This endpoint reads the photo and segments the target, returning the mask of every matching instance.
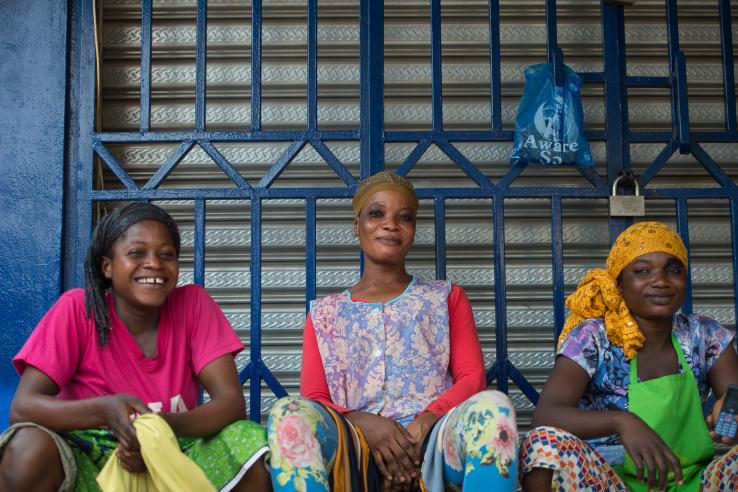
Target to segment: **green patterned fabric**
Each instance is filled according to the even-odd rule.
[[[190,438],[180,438],[179,442],[181,450],[200,467],[217,490],[229,490],[239,482],[250,466],[258,460],[268,449],[265,429],[256,422],[241,420],[231,424],[216,435],[208,439]],[[75,492],[101,492],[96,480],[96,476],[116,449],[118,443],[109,430],[99,429],[73,431],[62,436],[70,448],[77,466]]]
[[[248,468],[268,450],[266,431],[262,426],[254,422],[245,420],[236,422],[223,429],[220,433],[209,439],[180,439],[180,446],[183,450],[205,473],[207,477],[217,490],[228,490],[237,484]]]

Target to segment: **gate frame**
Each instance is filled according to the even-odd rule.
[[[607,141],[607,176],[601,176],[591,168],[578,168],[592,187],[511,187],[524,168],[514,165],[498,183],[493,183],[450,142],[512,142],[513,132],[502,129],[499,42],[500,13],[498,0],[489,1],[490,45],[490,128],[483,131],[448,131],[443,128],[441,66],[441,0],[431,0],[432,129],[428,131],[386,131],[384,123],[384,2],[360,0],[360,126],[358,130],[320,130],[317,117],[317,0],[308,0],[308,117],[305,131],[262,130],[261,125],[261,0],[253,0],[251,76],[251,129],[247,131],[205,131],[205,106],[206,0],[197,1],[196,81],[195,126],[193,131],[154,131],[150,130],[152,0],[143,0],[142,23],[141,118],[139,132],[94,132],[95,59],[91,1],[72,0],[70,92],[71,108],[65,219],[64,290],[82,284],[82,262],[91,231],[93,202],[112,200],[190,200],[195,202],[194,281],[204,283],[204,243],[206,202],[210,199],[247,199],[251,201],[251,289],[250,362],[241,372],[241,382],[250,381],[250,416],[257,420],[261,410],[261,381],[265,381],[278,397],[287,394],[261,358],[261,207],[263,199],[296,198],[306,201],[306,305],[315,295],[316,199],[351,197],[357,181],[324,144],[327,139],[360,142],[360,174],[362,178],[384,169],[384,143],[411,142],[418,144],[396,171],[406,175],[432,143],[444,152],[479,186],[475,188],[419,188],[418,197],[433,200],[435,213],[436,277],[446,279],[445,205],[447,199],[484,198],[492,200],[495,281],[496,359],[487,373],[488,385],[495,381],[499,390],[508,392],[510,379],[536,404],[538,393],[508,358],[504,214],[506,198],[544,198],[550,200],[553,285],[554,333],[557,338],[564,321],[562,198],[608,198],[613,181],[620,173],[631,174],[630,143],[642,142],[665,144],[664,149],[640,177],[642,193],[649,199],[664,198],[675,200],[679,234],[689,247],[687,200],[695,198],[722,198],[730,201],[734,296],[738,301],[738,236],[738,188],[699,145],[706,142],[738,142],[730,2],[721,0],[719,9],[723,60],[725,131],[690,132],[685,59],[679,48],[676,0],[666,0],[670,76],[662,77],[627,76],[623,6],[602,3],[603,72],[580,73],[585,83],[603,83],[605,88],[606,130],[586,132],[591,141]],[[157,188],[193,146],[198,144],[233,181],[236,188],[161,190]],[[629,87],[664,87],[671,90],[673,128],[671,132],[631,132],[627,112]],[[212,143],[233,142],[275,141],[292,142],[258,184],[247,183]],[[180,142],[179,147],[144,187],[138,188],[108,150],[105,143],[143,143]],[[304,146],[312,145],[347,186],[327,188],[269,188]],[[719,188],[648,188],[649,182],[676,151],[693,154],[719,184]],[[557,44],[555,0],[545,0],[548,58],[559,70],[564,56]],[[126,189],[94,191],[92,187],[93,162],[96,154],[124,184]],[[609,222],[610,242],[633,220],[613,217]],[[692,311],[691,286],[682,311]]]

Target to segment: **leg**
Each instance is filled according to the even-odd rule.
[[[272,490],[271,480],[267,464],[265,462],[264,458],[260,458],[248,471],[242,480],[233,489],[234,492],[271,492]]]
[[[276,492],[307,491],[327,491],[331,488],[329,476],[337,447],[337,430],[333,420],[320,405],[301,397],[285,397],[276,402],[269,415],[267,431],[271,457],[270,462],[273,488]]]
[[[447,419],[439,437],[443,445],[443,475],[445,483],[470,492],[490,490],[515,490],[517,483],[517,433],[515,413],[511,402],[507,396],[497,391],[484,391],[474,395],[453,410]]]
[[[738,445],[724,455],[711,461],[703,473],[700,490],[707,491],[738,490]]]
[[[522,478],[521,483],[522,489],[526,491],[544,491],[553,490],[552,486],[553,476],[553,470],[542,468],[534,468]]]
[[[523,490],[538,491],[544,490],[567,491],[582,488],[594,491],[628,491],[627,487],[620,479],[601,454],[575,436],[562,430],[550,427],[537,427],[527,434],[521,447],[520,456],[520,473],[522,477]]]
[[[3,451],[0,457],[0,490],[9,492],[18,491],[30,492],[35,491],[44,491],[53,492],[57,491],[64,481],[65,475],[57,445],[51,436],[43,430],[31,427],[24,427],[16,431]]]

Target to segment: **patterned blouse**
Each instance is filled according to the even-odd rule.
[[[375,413],[399,421],[410,419],[454,384],[448,370],[450,353],[449,343],[448,298],[451,286],[448,281],[425,281],[413,279],[402,295],[386,303],[354,302],[348,292],[328,296],[312,303],[310,311],[330,393],[331,399],[340,406]]]
[[[591,379],[577,408],[588,410],[628,410],[629,362],[621,348],[610,343],[606,336],[603,318],[585,320],[575,328],[561,345],[557,355],[563,355],[579,364],[587,373]],[[708,373],[725,349],[730,346],[736,334],[710,318],[696,314],[688,315],[678,314],[674,316],[673,331],[684,353],[686,362],[691,366],[697,383],[702,405],[706,403],[710,390],[707,377]],[[594,439],[589,441],[593,446],[620,444],[619,436],[615,435],[604,438]]]

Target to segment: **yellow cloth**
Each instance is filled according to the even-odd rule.
[[[140,445],[142,457],[147,469],[146,473],[130,473],[121,466],[118,457],[113,453],[97,477],[97,481],[103,492],[216,492],[214,488],[200,468],[181,451],[174,433],[162,417],[153,413],[139,416],[133,422]]]
[[[669,227],[659,222],[640,222],[629,227],[621,233],[613,245],[606,261],[606,269],[594,269],[588,272],[579,284],[576,291],[566,299],[566,307],[572,311],[567,318],[558,341],[559,346],[577,325],[587,319],[603,317],[607,336],[610,341],[623,349],[627,358],[631,359],[638,349],[643,345],[644,337],[623,299],[618,286],[618,278],[623,269],[638,257],[653,252],[663,252],[678,258],[686,268],[688,264],[688,253],[679,235]]]
[[[374,175],[368,177],[361,181],[357,190],[354,195],[352,202],[354,217],[358,217],[365,202],[374,194],[380,191],[392,190],[403,194],[410,200],[416,210],[419,204],[413,185],[408,179],[402,176],[398,176],[388,171],[383,171]]]

